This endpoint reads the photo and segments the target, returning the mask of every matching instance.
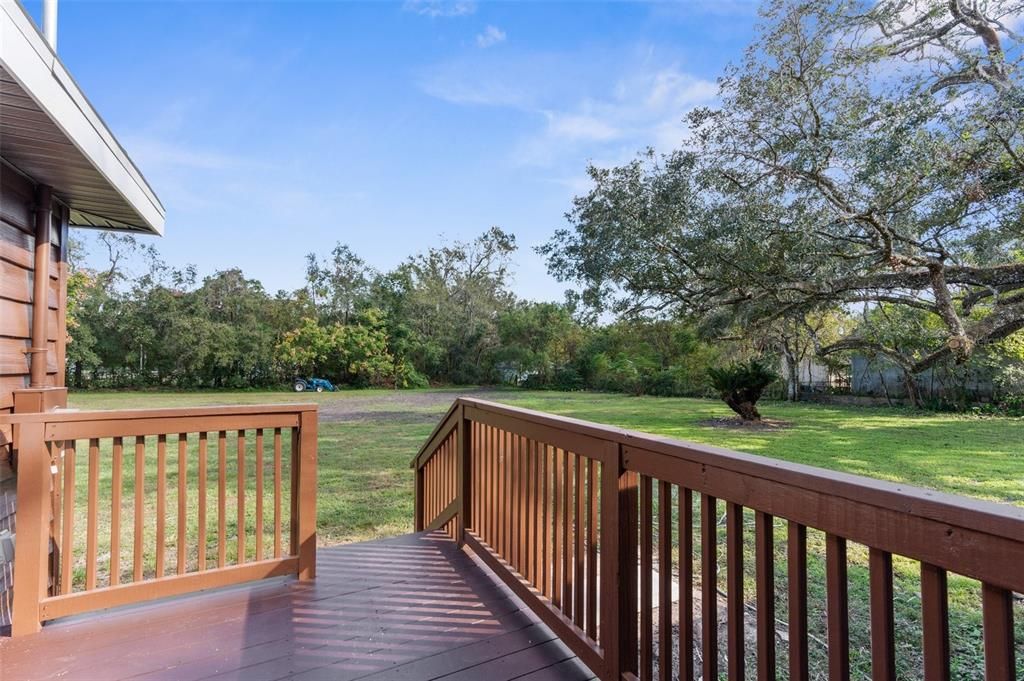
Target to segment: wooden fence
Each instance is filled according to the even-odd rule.
[[[3,422],[14,424],[17,453],[17,540],[15,557],[12,636],[38,631],[43,620],[272,576],[295,574],[302,580],[315,577],[316,519],[317,407],[313,405],[273,405],[182,409],[56,412],[3,416]]]
[[[458,399],[416,457],[416,530],[443,528],[471,549],[602,679],[695,679],[694,660],[701,659],[703,679],[743,679],[750,663],[759,679],[774,679],[786,664],[790,680],[807,680],[812,674],[808,609],[808,532],[824,537],[824,590],[828,679],[841,680],[851,677],[848,541],[867,548],[869,614],[869,642],[872,679],[896,679],[893,556],[919,563],[922,669],[928,681],[951,678],[947,572],[980,581],[984,678],[990,681],[1014,681],[1016,667],[1013,593],[1024,591],[1024,510],[657,437],[472,399]],[[787,660],[777,659],[776,599],[786,599]],[[776,553],[785,557],[784,587],[776,590]],[[724,599],[725,653],[720,655],[719,603]],[[744,580],[744,562],[753,559],[753,580]],[[720,547],[720,518],[724,518],[724,552]],[[775,537],[778,519],[786,537]],[[695,590],[695,564],[702,578]]]

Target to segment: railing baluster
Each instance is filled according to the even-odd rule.
[[[670,681],[672,670],[672,555],[672,487],[668,482],[661,480],[658,485],[658,565],[659,583],[658,587],[659,635],[659,680]]]
[[[99,445],[98,439],[94,438],[89,440],[88,459],[87,514],[86,585],[86,590],[96,589],[97,574],[98,518]]]
[[[166,434],[159,434],[157,448],[157,496],[155,552],[155,574],[157,578],[163,577],[165,569],[166,519]]]
[[[726,509],[727,572],[728,654],[728,676],[731,681],[742,681],[745,676],[745,646],[743,550],[743,508],[739,504],[728,502]]]
[[[112,447],[111,496],[111,521],[109,582],[112,587],[120,583],[120,528],[123,480],[123,437],[114,437]]]
[[[532,538],[530,551],[531,557],[530,580],[534,587],[539,589],[541,570],[541,526],[540,522],[541,492],[540,472],[541,470],[539,453],[541,444],[535,440],[529,440],[530,471],[531,469],[530,485],[531,492],[530,533]]]
[[[264,429],[256,429],[255,456],[255,486],[255,561],[262,561],[264,557]]]
[[[694,666],[693,581],[694,576],[693,565],[693,494],[691,489],[680,487],[679,492],[678,508],[679,536],[679,647],[680,681],[694,681]]]
[[[572,522],[573,496],[573,457],[569,451],[563,449],[563,457],[562,462],[563,468],[562,521],[563,525],[562,530],[564,544],[562,553],[563,561],[562,567],[563,577],[562,609],[567,618],[573,619],[573,549]]]
[[[790,681],[808,681],[809,677],[807,570],[806,527],[789,520],[787,546],[789,662]]]
[[[829,533],[826,537],[826,563],[827,615],[829,681],[848,681],[850,673],[847,562],[846,539]]]
[[[199,433],[197,468],[198,477],[197,488],[198,522],[197,535],[197,571],[204,571],[206,567],[207,539],[207,481],[208,433],[204,431]]]
[[[134,523],[133,531],[134,539],[133,581],[138,582],[143,579],[144,571],[144,547],[143,543],[144,527],[144,492],[145,470],[145,436],[136,436],[135,452]]]
[[[177,574],[185,574],[187,567],[187,545],[186,541],[187,531],[187,450],[188,444],[187,433],[178,433],[178,479],[177,502]]]
[[[523,573],[529,583],[533,584],[535,579],[534,572],[535,540],[535,519],[536,515],[535,502],[534,467],[532,459],[533,448],[531,439],[523,438],[522,450],[524,463],[524,476],[525,502],[523,511],[524,519],[524,543],[525,549]]]
[[[226,564],[226,447],[226,431],[218,431],[218,523],[217,527],[218,539],[218,568],[223,568]]]
[[[987,583],[982,583],[983,634],[985,662],[985,681],[1012,681],[1015,674],[1015,643],[1014,638],[1012,593],[1007,590]]]
[[[565,536],[565,524],[562,520],[564,513],[562,498],[563,487],[562,480],[562,450],[553,447],[554,457],[552,461],[552,473],[554,488],[554,498],[552,507],[553,525],[555,540],[551,556],[552,569],[551,588],[551,601],[555,607],[562,609],[562,554]]]
[[[598,471],[598,463],[593,459],[588,459],[587,464],[588,477],[587,498],[588,517],[587,528],[587,582],[586,633],[591,639],[596,641],[598,636],[597,628],[598,622],[597,608],[598,564],[597,542],[599,518],[598,497],[599,476]]]
[[[703,679],[717,679],[718,675],[717,557],[717,499],[705,493],[701,495],[701,581],[702,603],[701,611],[702,637]]]
[[[50,556],[49,567],[52,580],[48,593],[55,596],[60,594],[60,582],[59,578],[61,566],[62,545],[62,523],[63,515],[62,511],[63,495],[62,483],[63,479],[63,455],[65,446],[63,442],[50,442],[48,449],[52,463],[56,467],[51,470],[51,513],[50,536],[52,551]]]
[[[236,526],[237,541],[236,564],[240,565],[246,563],[246,517],[245,513],[246,499],[246,484],[247,480],[245,460],[246,454],[246,437],[244,429],[237,432],[237,450],[236,481],[237,485],[236,500],[237,507]]]
[[[541,547],[541,567],[540,590],[542,594],[549,598],[552,594],[551,589],[552,578],[551,563],[553,553],[550,549],[551,543],[551,492],[550,477],[551,473],[550,460],[550,447],[546,444],[542,444],[541,467],[542,480],[541,485],[541,524],[542,528]]]
[[[273,437],[274,459],[274,508],[273,512],[274,532],[274,558],[280,558],[282,554],[282,487],[283,483],[282,466],[282,435],[281,428],[275,428]]]
[[[653,674],[653,631],[652,608],[653,590],[652,567],[653,541],[653,508],[652,479],[644,474],[640,478],[640,586],[639,597],[640,619],[640,679],[649,680]],[[628,565],[623,569],[629,569]]]
[[[759,681],[772,681],[776,678],[775,593],[774,564],[774,519],[772,515],[758,511],[755,516],[755,542],[756,588],[757,677]]]
[[[586,625],[584,619],[585,589],[586,585],[585,578],[585,517],[586,513],[585,502],[585,476],[584,459],[578,454],[574,454],[575,474],[575,495],[574,532],[575,541],[574,608],[574,621],[578,627],[582,628]]]
[[[508,435],[509,449],[511,460],[511,484],[512,493],[510,506],[511,514],[510,532],[512,539],[510,555],[510,561],[517,572],[522,573],[521,555],[522,551],[522,535],[520,530],[522,515],[522,482],[519,443],[519,437],[509,431]]]
[[[892,557],[890,553],[870,547],[869,554],[870,607],[871,624],[870,633],[871,637],[872,677],[874,681],[896,681],[895,657],[893,595],[893,576]]]

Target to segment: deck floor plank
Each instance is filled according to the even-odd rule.
[[[594,675],[501,583],[480,563],[440,533],[424,533],[319,550],[317,580],[308,584],[289,579],[271,580],[66,619],[47,625],[40,634],[19,639],[0,639],[0,677],[39,681],[62,679],[213,681],[245,680],[420,681],[474,679],[502,680],[589,679]]]

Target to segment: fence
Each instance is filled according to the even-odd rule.
[[[744,679],[748,664],[756,667],[757,679],[773,679],[783,670],[793,680],[811,677],[808,564],[808,537],[822,535],[824,558],[825,667],[830,679],[849,679],[851,674],[849,542],[866,550],[870,669],[873,679],[895,679],[897,670],[893,556],[919,564],[922,669],[927,680],[951,678],[950,623],[947,573],[980,581],[984,679],[1012,681],[1016,673],[1013,593],[1024,590],[1024,509],[972,500],[593,424],[471,399],[459,399],[415,458],[417,529],[444,529],[471,549],[602,679],[696,679],[695,659],[704,678]],[[778,660],[776,601],[786,602],[787,660]],[[725,650],[720,654],[719,604],[723,598]],[[779,554],[785,561],[784,588],[777,588]],[[678,606],[673,605],[673,587],[678,583]],[[746,630],[752,609],[754,634]],[[724,595],[718,588],[724,570]]]
[[[271,406],[149,410],[54,412],[5,416],[2,422],[14,424],[18,474],[12,636],[37,631],[43,621],[78,613],[278,575],[297,574],[301,580],[315,577],[317,417],[315,404]]]

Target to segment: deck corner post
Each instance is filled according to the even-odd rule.
[[[47,593],[49,569],[49,526],[51,506],[50,492],[50,459],[45,441],[45,424],[41,422],[29,422],[21,425],[17,442],[18,463],[16,524],[17,534],[13,579],[13,593],[11,635],[15,637],[38,632],[41,628],[40,605]]]
[[[601,472],[602,497],[600,530],[600,559],[601,645],[603,649],[605,666],[600,678],[618,681],[625,674],[638,674],[638,635],[637,624],[638,602],[637,574],[638,550],[638,509],[639,493],[637,472],[626,470],[622,444],[609,441]]]
[[[470,423],[466,416],[465,404],[460,404],[458,409],[457,434],[457,456],[458,460],[457,473],[457,488],[459,496],[459,502],[456,533],[460,549],[464,544],[466,531],[474,525],[471,515],[472,476],[471,471],[472,447]]]
[[[291,493],[296,497],[293,507],[297,510],[297,535],[293,540],[293,549],[298,557],[297,575],[299,580],[305,581],[314,579],[316,574],[317,510],[316,502],[317,481],[318,414],[316,408],[302,411],[299,418],[299,449],[294,455],[293,465],[297,469],[294,475],[296,483]]]

